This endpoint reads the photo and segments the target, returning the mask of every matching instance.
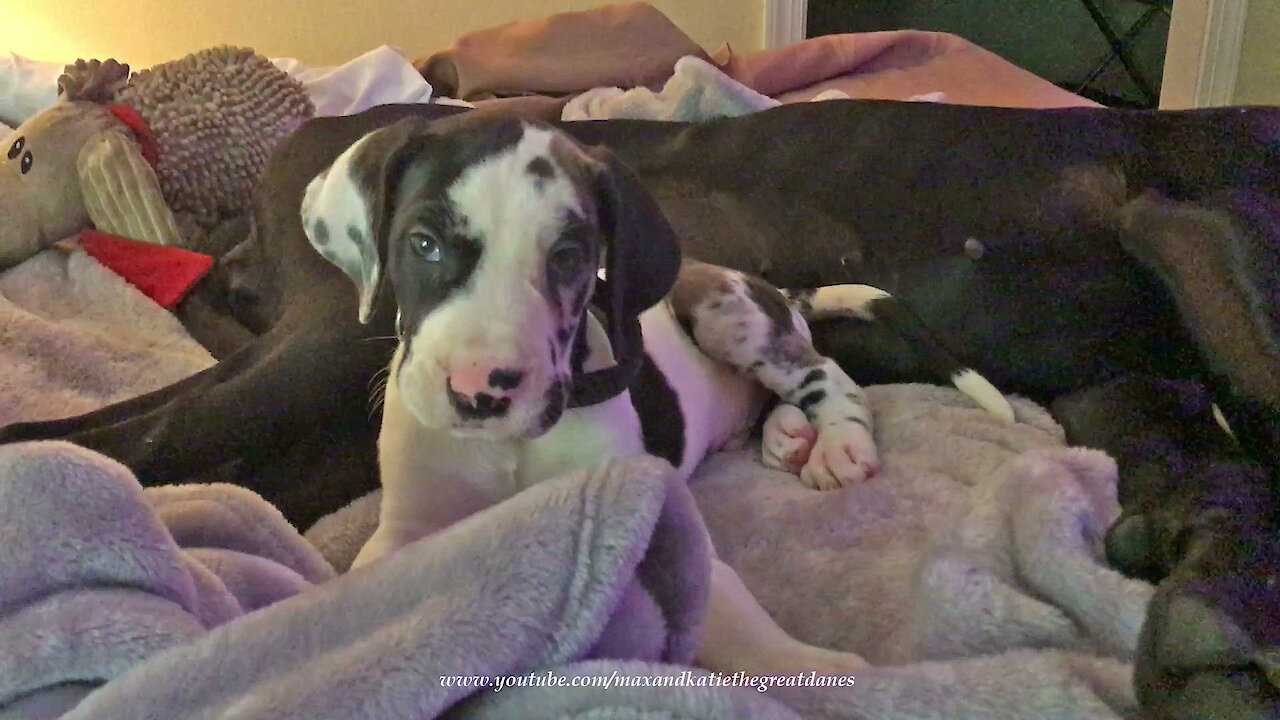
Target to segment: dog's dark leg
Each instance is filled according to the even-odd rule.
[[[1072,444],[1102,449],[1115,458],[1119,469],[1118,498],[1124,511],[1107,535],[1107,558],[1124,573],[1158,583],[1184,558],[1188,533],[1208,531],[1221,516],[1232,516],[1266,506],[1266,499],[1254,497],[1267,491],[1265,472],[1248,459],[1228,433],[1213,418],[1212,397],[1202,383],[1192,380],[1170,380],[1146,376],[1128,376],[1054,400],[1052,408]]]
[[[1158,404],[1131,415],[1134,406],[1112,402],[1105,420],[1131,418],[1129,436],[1112,439],[1121,467],[1125,514],[1108,535],[1109,555],[1154,580],[1166,575],[1150,605],[1138,647],[1135,677],[1138,694],[1148,718],[1197,717],[1269,718],[1280,716],[1280,520],[1277,482],[1280,453],[1280,335],[1280,206],[1273,197],[1246,190],[1197,202],[1173,201],[1152,190],[1124,205],[1119,214],[1121,242],[1128,254],[1161,279],[1201,357],[1205,379],[1243,452],[1205,451],[1203,438],[1220,436],[1207,426],[1207,397],[1190,414],[1159,412]],[[1088,442],[1077,429],[1072,440]]]
[[[225,360],[250,343],[257,336],[232,317],[229,310],[221,300],[217,289],[211,285],[211,280],[204,280],[175,309],[175,314],[193,339],[205,347],[216,360]]]
[[[341,426],[344,412],[362,419],[371,433],[377,422],[369,407],[369,381],[390,355],[388,342],[367,339],[368,331],[344,314],[325,321],[309,316],[304,323],[286,318],[250,348],[220,364],[171,387],[76,418],[51,422],[16,425],[0,430],[0,442],[59,437],[101,452],[127,464],[145,485],[179,482],[237,458],[255,464],[272,458],[315,430],[315,422]],[[306,386],[310,391],[301,394],[295,389]]]
[[[1241,193],[1213,205],[1171,201],[1152,191],[1128,203],[1121,211],[1121,242],[1127,252],[1162,279],[1203,359],[1223,411],[1241,443],[1248,453],[1275,471],[1280,465],[1280,341],[1280,322],[1274,314],[1280,288],[1268,286],[1280,279],[1280,209],[1274,201],[1247,195],[1254,200],[1246,213],[1235,208],[1246,196]]]

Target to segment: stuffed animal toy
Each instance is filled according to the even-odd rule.
[[[8,267],[87,227],[130,238],[202,251],[201,243],[220,222],[244,213],[269,155],[278,142],[315,112],[305,88],[262,56],[245,48],[218,47],[132,74],[122,63],[78,60],[58,80],[59,102],[22,123],[0,147],[0,268]]]

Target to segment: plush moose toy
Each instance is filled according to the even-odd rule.
[[[0,147],[0,269],[6,268],[90,226],[115,235],[207,252],[200,244],[221,221],[243,214],[269,155],[278,142],[315,112],[305,88],[262,56],[245,48],[218,47],[132,74],[122,63],[78,60],[58,80],[59,102],[25,121]]]

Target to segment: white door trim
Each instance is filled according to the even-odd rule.
[[[763,44],[765,48],[781,47],[801,41],[806,37],[807,0],[764,0]]]
[[[1249,0],[1174,0],[1163,74],[1160,108],[1178,109],[1227,105],[1232,104]]]

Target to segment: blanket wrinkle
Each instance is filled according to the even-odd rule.
[[[79,481],[120,488],[134,503],[114,511],[149,518],[163,532],[157,506],[205,516],[182,518],[185,536],[235,546],[178,548],[175,569],[226,582],[224,592],[247,610],[258,604],[246,589],[283,584],[291,595],[205,631],[191,606],[181,606],[139,588],[116,589],[122,621],[109,625],[103,598],[82,596],[105,592],[94,586],[56,594],[57,602],[0,614],[0,638],[63,627],[47,645],[46,663],[27,670],[0,663],[0,680],[22,679],[21,688],[1,685],[0,716],[14,708],[57,707],[67,682],[89,678],[106,684],[86,696],[65,718],[207,717],[270,718],[414,718],[435,716],[478,689],[441,681],[447,674],[498,675],[548,670],[593,654],[679,663],[689,663],[699,634],[708,568],[706,533],[689,492],[668,463],[650,457],[614,462],[584,473],[549,481],[408,547],[383,561],[314,586],[274,559],[280,553],[271,534],[236,533],[269,509],[246,507],[247,495],[215,507],[209,499],[227,498],[226,488],[192,486],[147,497],[116,462],[62,442],[11,445],[0,459],[0,487],[11,488],[14,465],[54,464],[67,455],[81,461]],[[76,507],[80,493],[58,493],[26,510],[34,524],[52,525],[51,533],[75,537],[76,526],[49,522]],[[118,645],[104,656],[80,645],[86,626],[107,628]],[[166,619],[186,619],[186,632],[163,636],[148,625]],[[201,535],[193,530],[237,514],[226,529]],[[55,542],[52,553],[69,551],[69,544]],[[77,604],[81,616],[69,617],[68,604]],[[270,582],[255,576],[276,568]],[[204,581],[193,578],[197,596]]]
[[[101,463],[96,455],[66,442],[20,443],[0,447],[0,613],[9,613],[40,597],[77,587],[108,586],[136,587],[192,610],[197,602],[194,578],[187,574],[176,542],[148,516],[140,516],[134,509],[142,503],[142,489],[123,465]]]
[[[175,485],[152,488],[145,495],[152,508],[178,544],[186,548],[216,548],[260,556],[292,570],[308,582],[318,584],[334,577],[334,570],[310,543],[296,543],[297,531],[274,506],[263,502],[259,496],[246,488],[224,483],[198,485]]]
[[[488,96],[536,93],[562,94],[579,92],[601,85],[632,87],[656,85],[666,80],[676,59],[690,54],[706,58],[705,52],[667,17],[647,2],[631,2],[581,11],[558,13],[534,20],[515,22],[463,35],[450,47],[414,61],[414,65],[438,94],[474,101]]]
[[[855,686],[816,692],[797,687],[776,687],[767,693],[804,717],[819,720],[935,720],[939,718],[980,718],[984,720],[1080,720],[1084,719],[1113,720],[1136,717],[1138,708],[1132,689],[1130,666],[1115,660],[1055,651],[1023,651],[953,660],[925,662],[902,666],[870,668],[857,675]],[[1055,682],[1047,685],[1045,678],[1055,678]]]
[[[208,629],[312,586],[299,572],[271,558],[282,557],[321,579],[333,574],[321,557],[295,531],[291,540],[278,511],[240,488],[193,486],[174,491],[144,490],[129,471],[116,461],[65,442],[30,442],[0,446],[0,718],[14,708],[26,708],[17,718],[58,706],[69,682],[81,686],[106,683],[161,651],[202,637]],[[223,548],[181,547],[155,513],[154,506],[166,507],[170,517],[190,528],[223,526],[204,537],[188,531],[187,541],[218,539],[225,545],[253,551],[250,555]],[[264,533],[260,524],[274,517],[278,526]]]
[[[785,103],[807,101],[827,89],[839,89],[854,98],[900,100],[942,90],[950,103],[984,106],[1046,108],[1099,105],[1061,88],[954,34],[911,30],[890,31],[838,34],[807,39],[795,44],[748,53],[731,53],[716,63],[726,74],[757,92]]]
[[[177,319],[78,248],[69,253],[51,248],[0,274],[0,368],[0,424],[68,417],[164,387],[212,365],[214,358],[188,335]]]

